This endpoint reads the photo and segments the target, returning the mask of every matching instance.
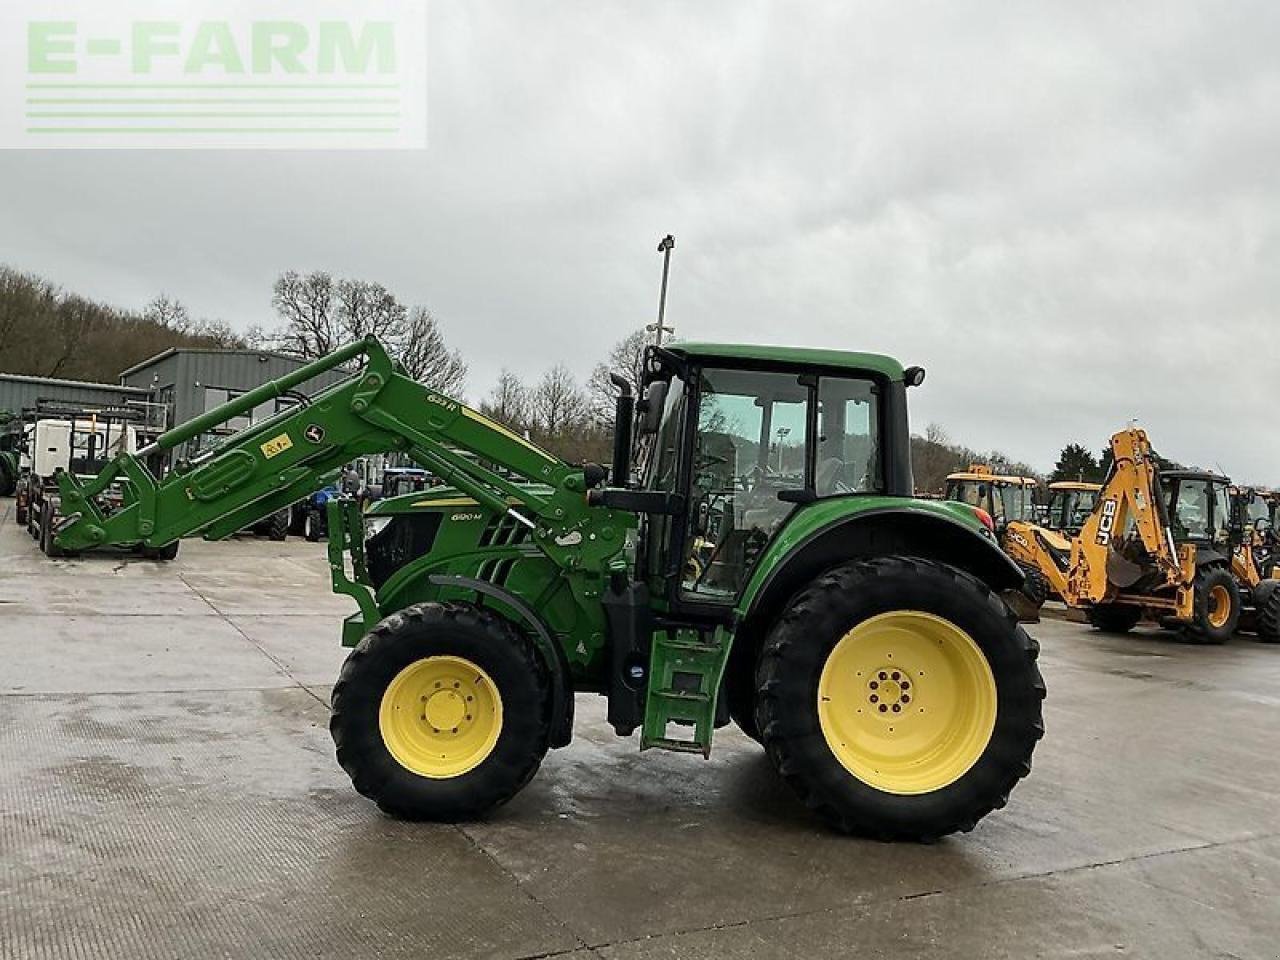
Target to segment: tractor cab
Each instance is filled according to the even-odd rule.
[[[904,379],[923,379],[920,367],[905,371],[890,358],[870,354],[683,343],[670,349],[649,351],[646,376],[647,389],[641,405],[642,485],[647,494],[673,498],[682,504],[681,517],[649,513],[641,529],[640,569],[654,588],[682,607],[732,604],[748,581],[763,551],[800,506],[839,497],[908,496],[912,493]]]
[[[1002,533],[1010,522],[1034,520],[1034,493],[1036,482],[1034,478],[995,474],[987,465],[973,464],[968,470],[951,474],[947,477],[945,497],[949,501],[961,502],[983,511],[990,516],[997,532]]]
[[[1101,488],[1101,484],[1075,481],[1057,481],[1049,485],[1049,499],[1043,526],[1067,536],[1073,536],[1078,533],[1093,511]]]

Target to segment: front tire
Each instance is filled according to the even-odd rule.
[[[1238,586],[1233,575],[1225,566],[1214,565],[1202,568],[1195,580],[1192,621],[1183,628],[1183,636],[1192,643],[1218,645],[1225,644],[1237,628],[1241,613],[1242,603]]]
[[[810,808],[841,831],[887,840],[932,840],[952,832],[970,830],[988,813],[1003,806],[1016,782],[1028,773],[1035,744],[1043,736],[1042,705],[1045,689],[1036,664],[1038,649],[1003,602],[976,579],[952,567],[916,558],[888,557],[847,563],[824,575],[794,599],[768,636],[757,673],[757,720],[767,752],[783,778]]]
[[[310,542],[317,542],[321,540],[323,535],[322,530],[322,521],[318,510],[311,509],[307,511],[304,522],[304,535],[306,540]]]
[[[1255,589],[1255,633],[1259,641],[1266,643],[1280,643],[1280,587],[1270,585],[1264,594],[1260,588]],[[1264,585],[1272,582],[1264,581]]]
[[[453,821],[477,818],[513,797],[534,776],[548,748],[551,699],[547,669],[528,639],[497,614],[465,603],[412,605],[380,622],[352,651],[334,688],[330,726],[339,761],[357,790],[389,814],[403,819]]]
[[[66,556],[66,552],[57,544],[53,528],[54,522],[54,513],[52,501],[46,500],[42,505],[40,531],[40,548],[45,555],[51,558],[60,558]]]

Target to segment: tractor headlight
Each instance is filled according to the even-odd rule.
[[[370,516],[365,518],[364,523],[366,540],[372,539],[388,526],[393,518],[390,516]]]

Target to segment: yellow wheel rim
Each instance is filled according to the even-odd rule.
[[[1231,595],[1225,586],[1219,584],[1213,586],[1210,591],[1208,601],[1208,621],[1215,628],[1219,628],[1226,624],[1229,618],[1231,610]]]
[[[919,611],[892,611],[861,622],[838,641],[823,667],[818,686],[818,715],[822,732],[835,757],[854,777],[876,789],[899,795],[925,794],[942,788],[961,778],[981,757],[993,733],[997,711],[997,690],[987,659],[969,634],[946,619]]]
[[[502,701],[496,685],[485,671],[467,659],[453,656],[432,656],[417,661],[402,669],[384,691],[379,710],[380,734],[389,752],[402,766],[423,777],[445,779],[460,776],[482,763],[491,754],[502,728]]]

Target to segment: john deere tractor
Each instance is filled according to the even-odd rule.
[[[1042,729],[1037,649],[999,597],[1023,579],[969,506],[912,499],[906,392],[924,373],[874,354],[692,343],[647,352],[639,398],[620,378],[612,467],[567,464],[469,407],[409,378],[375,340],[357,342],[161,436],[154,447],[166,450],[342,364],[359,365],[349,377],[157,480],[143,466],[152,449],[121,455],[92,482],[60,476],[67,515],[56,534],[65,549],[141,541],[156,548],[193,534],[219,539],[301,498],[342,463],[375,452],[401,452],[448,485],[376,503],[367,513],[338,498],[327,503],[328,554],[334,588],[358,606],[340,631],[351,652],[333,690],[331,728],[339,760],[358,790],[396,817],[452,820],[475,817],[513,797],[534,775],[546,751],[571,742],[576,692],[601,694],[617,735],[639,734],[639,747],[709,754],[715,729],[735,719],[811,809],[838,829],[883,838],[932,838],[968,828],[1003,803],[1029,766]],[[127,501],[108,516],[95,499],[114,483],[124,486]]]

